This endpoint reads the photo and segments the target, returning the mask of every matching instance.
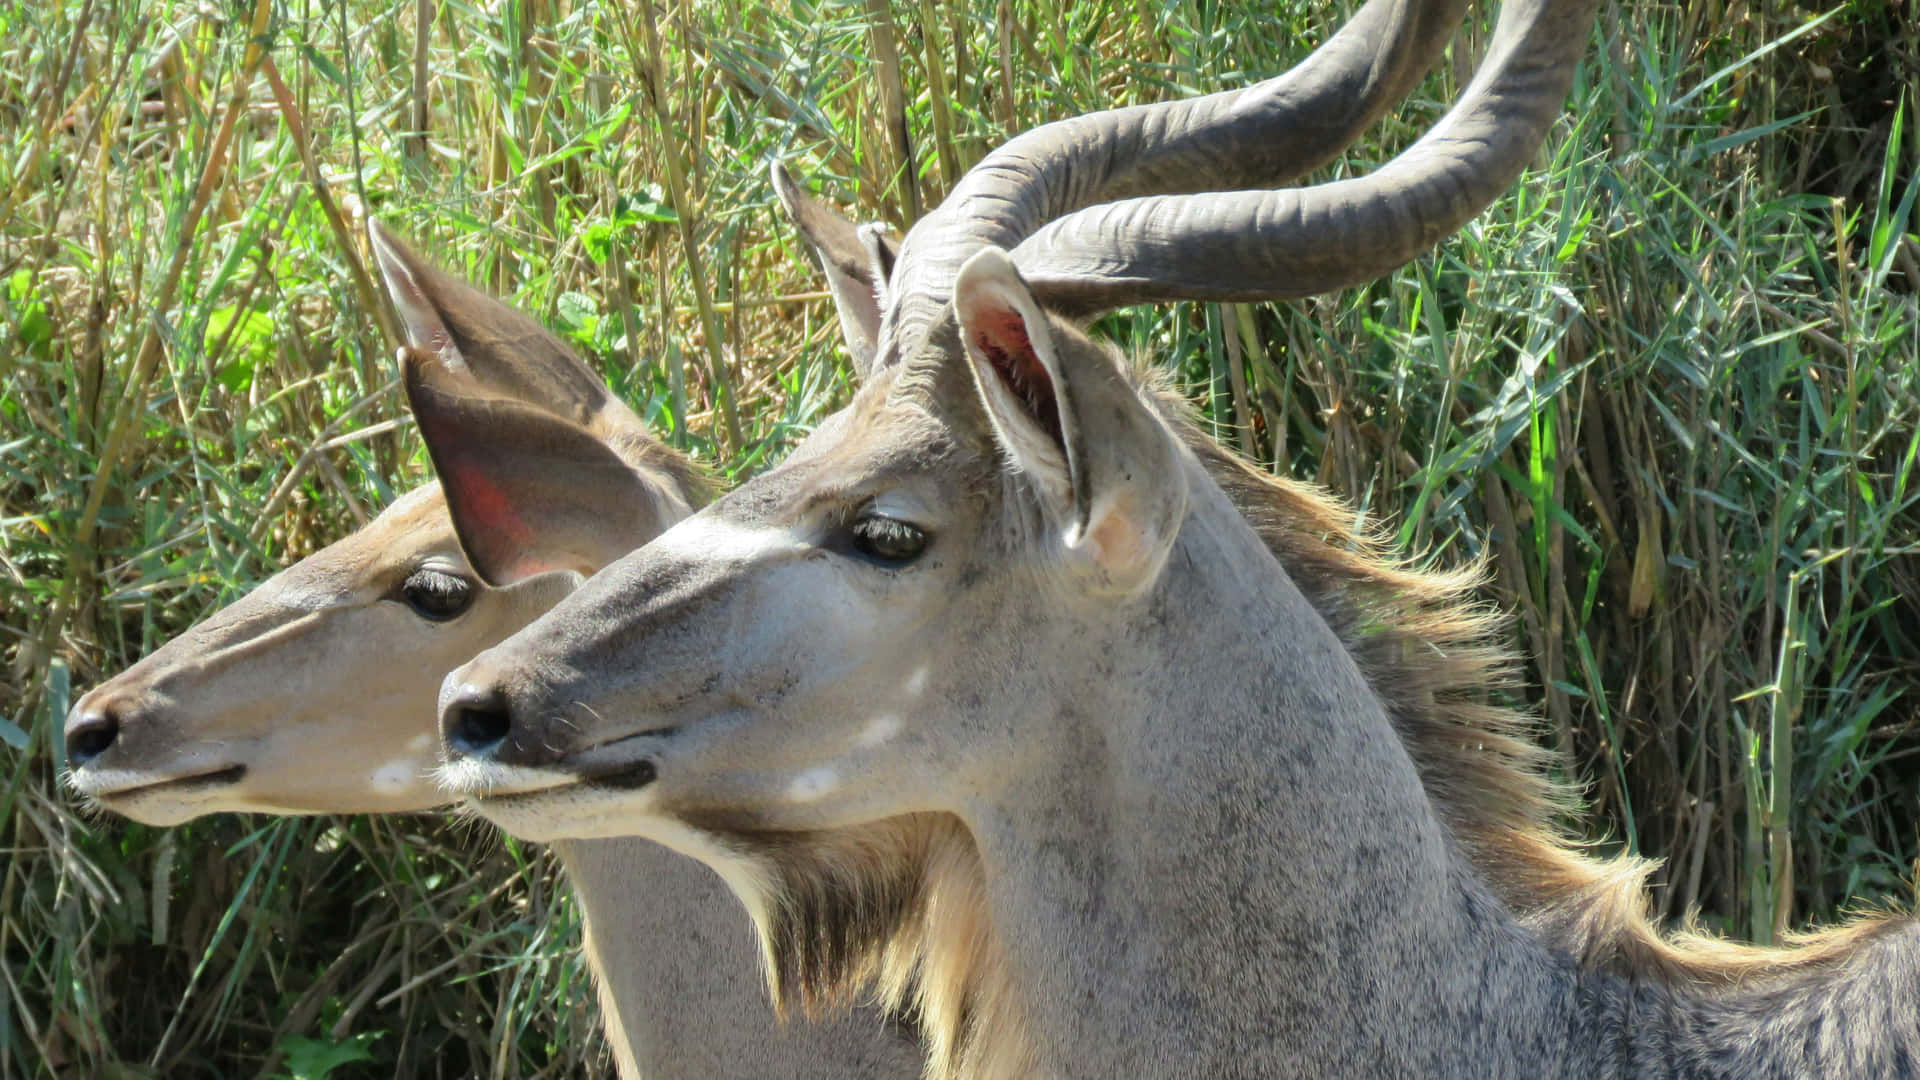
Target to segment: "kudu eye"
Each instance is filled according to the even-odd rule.
[[[404,581],[400,590],[400,596],[409,607],[424,618],[435,621],[449,620],[464,612],[471,604],[474,591],[471,582],[460,576],[440,569],[423,567],[413,571]]]
[[[868,511],[857,518],[849,526],[849,545],[852,550],[873,561],[887,565],[903,565],[917,558],[927,546],[929,538],[925,531],[907,522]]]

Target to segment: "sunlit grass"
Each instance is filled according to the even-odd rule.
[[[419,51],[414,4],[15,3],[0,11],[0,582],[7,677],[0,680],[0,1075],[268,1075],[369,1056],[380,1075],[605,1075],[570,906],[547,858],[480,827],[427,818],[292,821],[220,818],[162,831],[82,813],[59,788],[58,722],[73,697],[291,561],[351,529],[428,471],[394,385],[390,321],[373,296],[358,222],[374,212],[576,343],[663,435],[734,477],[774,462],[848,391],[832,311],[770,196],[765,165],[780,156],[860,216],[903,226],[1006,133],[1091,109],[1247,84],[1297,61],[1352,9],[1172,2],[1010,4],[893,0],[889,48],[868,27],[872,3],[672,3],[653,9],[535,0],[440,6]],[[1920,438],[1920,261],[1914,31],[1898,10],[1858,0],[1830,14],[1636,2],[1606,10],[1562,128],[1521,185],[1436,255],[1367,288],[1280,308],[1175,305],[1106,319],[1106,333],[1177,368],[1222,437],[1267,464],[1332,485],[1416,552],[1447,561],[1492,554],[1491,600],[1513,610],[1543,724],[1593,798],[1589,835],[1668,858],[1659,907],[1755,939],[1862,902],[1908,902],[1920,821],[1915,457]],[[1491,15],[1480,10],[1441,70],[1332,172],[1360,173],[1409,144],[1465,81]],[[892,53],[903,95],[893,101],[874,57]],[[904,127],[918,190],[902,185]]]

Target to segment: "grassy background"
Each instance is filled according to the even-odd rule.
[[[351,529],[428,471],[393,381],[391,319],[372,293],[357,215],[373,211],[573,339],[666,436],[734,475],[766,466],[847,393],[834,322],[766,187],[765,162],[782,155],[863,216],[904,225],[1007,132],[1089,109],[1239,85],[1284,70],[1358,6],[1142,0],[581,3],[574,0],[183,2],[0,1],[0,771],[0,1076],[605,1075],[566,899],[544,854],[441,819],[212,819],[165,831],[80,815],[58,787],[60,718],[75,695],[291,561]],[[1590,836],[1669,859],[1656,905],[1752,940],[1869,903],[1909,904],[1920,829],[1920,525],[1913,472],[1920,435],[1919,11],[1890,0],[1834,0],[1837,6],[1609,0],[1566,121],[1523,183],[1440,253],[1367,289],[1279,308],[1176,305],[1109,319],[1111,336],[1174,363],[1224,438],[1276,468],[1325,481],[1416,550],[1450,561],[1490,550],[1548,738],[1564,748],[1591,796]],[[1491,15],[1483,9],[1412,102],[1341,161],[1338,175],[1369,169],[1412,141],[1465,81]]]

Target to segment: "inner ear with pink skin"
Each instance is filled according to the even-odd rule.
[[[634,467],[590,431],[566,419],[511,399],[483,396],[472,381],[452,371],[434,355],[410,347],[400,352],[407,399],[429,450],[462,548],[477,573],[490,586],[503,587],[536,574],[559,570],[590,574],[662,532],[666,519],[657,481]]]
[[[1026,408],[1028,415],[1065,455],[1068,450],[1061,422],[1058,396],[1051,376],[1035,349],[1025,320],[1017,310],[987,304],[974,307],[967,331],[969,347],[979,352],[1002,382]]]
[[[1133,593],[1149,585],[1158,575],[1187,511],[1185,459],[1175,436],[1142,399],[1109,351],[1047,316],[1004,250],[988,247],[969,259],[955,279],[953,307],[964,350],[1001,449],[1049,504],[1069,558],[1082,567],[1095,592]]]

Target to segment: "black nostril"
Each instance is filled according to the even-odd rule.
[[[477,755],[491,749],[504,740],[511,727],[509,713],[502,707],[462,707],[458,713],[454,738],[464,752]]]
[[[482,689],[471,684],[462,685],[448,705],[443,716],[443,734],[449,748],[455,753],[468,756],[488,756],[504,742],[512,727],[511,712],[503,692],[497,687]]]
[[[111,747],[118,737],[120,726],[112,711],[103,708],[79,712],[68,719],[65,732],[67,755],[70,766],[77,769],[83,767]]]

